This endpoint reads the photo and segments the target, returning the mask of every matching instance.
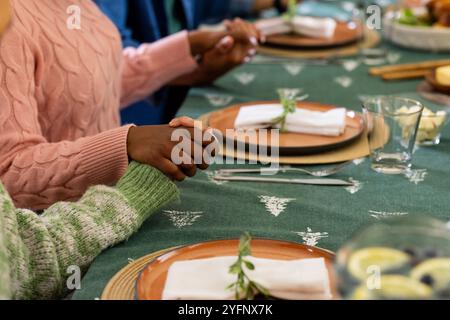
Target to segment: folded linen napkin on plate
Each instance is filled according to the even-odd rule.
[[[295,260],[274,260],[250,257],[246,258],[254,264],[255,270],[246,270],[247,275],[254,281],[266,288],[273,297],[281,299],[315,299],[331,299],[331,295],[328,272],[323,258]],[[169,269],[162,298],[164,300],[231,300],[235,298],[234,291],[225,289],[237,280],[235,275],[229,273],[229,267],[236,261],[237,257],[222,257],[185,261],[175,262]]]
[[[346,126],[346,108],[336,108],[325,112],[313,111],[305,109],[301,109],[297,108],[295,113],[287,114],[285,126],[285,130],[289,132],[309,134],[313,135],[338,136],[344,133]],[[242,107],[235,121],[235,129],[258,129],[272,127],[276,118],[282,115],[283,111],[283,107],[279,104],[269,104],[265,105],[259,105]]]
[[[303,16],[297,16],[291,21],[281,17],[261,20],[256,23],[257,28],[264,34],[267,35],[282,34],[292,32],[309,37],[316,38],[330,38],[334,36],[337,24],[335,20],[331,18],[323,18]]]
[[[293,29],[295,33],[303,35],[314,38],[331,38],[334,36],[337,25],[336,21],[331,18],[321,18],[301,16],[296,16],[292,21]]]
[[[281,17],[277,17],[279,18],[273,18],[265,19],[257,21],[255,25],[260,32],[267,36],[278,34],[282,34],[289,33],[293,31],[292,25],[285,19]]]

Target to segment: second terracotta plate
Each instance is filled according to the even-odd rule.
[[[338,22],[334,36],[330,38],[315,38],[293,34],[281,34],[269,36],[267,38],[266,44],[269,45],[315,49],[318,48],[323,48],[343,46],[356,42],[361,39],[362,35],[361,27],[356,22]]]
[[[442,85],[437,81],[436,77],[436,73],[437,72],[433,71],[426,76],[426,80],[437,92],[442,93],[448,95],[450,95],[450,86]]]
[[[146,266],[140,275],[136,283],[136,298],[140,300],[159,300],[161,299],[169,267],[175,262],[224,256],[232,256],[237,254],[239,239],[234,240],[222,240],[205,242],[176,249],[161,256]],[[326,250],[286,241],[259,239],[254,239],[251,244],[253,256],[261,258],[285,260],[291,260],[317,258],[324,258],[329,272],[331,288],[332,288],[333,298],[337,298],[337,294],[334,288],[334,279],[333,266],[334,254]]]
[[[301,155],[318,153],[333,150],[351,143],[358,139],[364,131],[364,126],[362,117],[354,111],[347,111],[347,126],[343,135],[335,137],[294,133],[280,133],[279,150],[280,155]],[[211,113],[208,119],[207,124],[211,127],[216,129],[224,135],[226,140],[233,140],[236,142],[243,142],[248,145],[248,137],[245,135],[238,135],[235,130],[233,135],[226,135],[228,129],[233,129],[235,121],[241,107],[253,105],[268,104],[279,103],[276,101],[267,101],[263,102],[254,102],[236,105]],[[315,111],[327,111],[337,107],[335,106],[309,102],[299,102],[297,107]],[[270,142],[270,136],[266,140]],[[265,145],[270,149],[271,145]]]

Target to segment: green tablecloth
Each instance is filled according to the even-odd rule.
[[[440,146],[418,149],[414,156],[415,175],[411,177],[379,175],[369,170],[369,159],[351,166],[336,177],[357,180],[360,186],[352,189],[331,187],[245,183],[228,183],[220,184],[211,180],[210,175],[216,166],[179,185],[182,194],[181,201],[173,204],[151,217],[143,226],[140,231],[126,242],[105,252],[97,258],[82,281],[82,289],[75,293],[74,299],[93,299],[100,296],[109,279],[131,260],[161,249],[213,239],[236,237],[249,230],[254,236],[288,240],[315,245],[335,251],[361,226],[387,216],[405,214],[424,214],[450,221],[450,128],[446,127]],[[412,97],[416,97],[415,89],[419,81],[408,81],[387,83],[368,75],[368,67],[362,64],[350,72],[341,66],[262,65],[249,64],[239,68],[221,79],[212,87],[193,90],[179,114],[195,117],[222,107],[213,105],[220,102],[228,104],[244,101],[276,99],[276,87],[303,88],[310,96],[311,101],[333,104],[360,111],[359,95],[397,94],[410,92]],[[410,52],[384,44],[392,53],[401,55],[399,62],[438,58],[445,56],[418,52]]]

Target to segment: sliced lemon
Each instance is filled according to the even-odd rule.
[[[361,285],[354,290],[352,296],[350,297],[352,301],[353,300],[373,300],[375,296],[372,294],[372,290],[367,289],[367,287],[363,285]]]
[[[444,289],[450,286],[450,258],[435,258],[424,261],[420,264],[414,268],[411,272],[411,277],[418,281],[422,281],[423,279],[430,278],[429,281],[433,281],[431,285],[437,290]]]
[[[400,268],[405,265],[410,261],[410,256],[402,251],[394,249],[382,247],[370,247],[368,248],[362,249],[355,252],[350,256],[348,263],[348,270],[351,275],[357,279],[364,280],[371,276],[374,269],[372,268],[377,268],[380,273]]]
[[[380,277],[380,288],[370,290],[365,286],[363,285],[355,289],[351,299],[358,300],[387,299],[418,300],[416,299],[428,299],[432,297],[433,291],[430,287],[414,279],[399,275],[388,275]]]

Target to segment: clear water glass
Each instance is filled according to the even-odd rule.
[[[402,174],[406,172],[411,168],[412,162],[412,157],[419,125],[424,107],[420,102],[408,98],[387,96],[370,98],[363,103],[363,109],[364,119],[367,129],[372,165],[372,169],[380,173],[389,174]]]

